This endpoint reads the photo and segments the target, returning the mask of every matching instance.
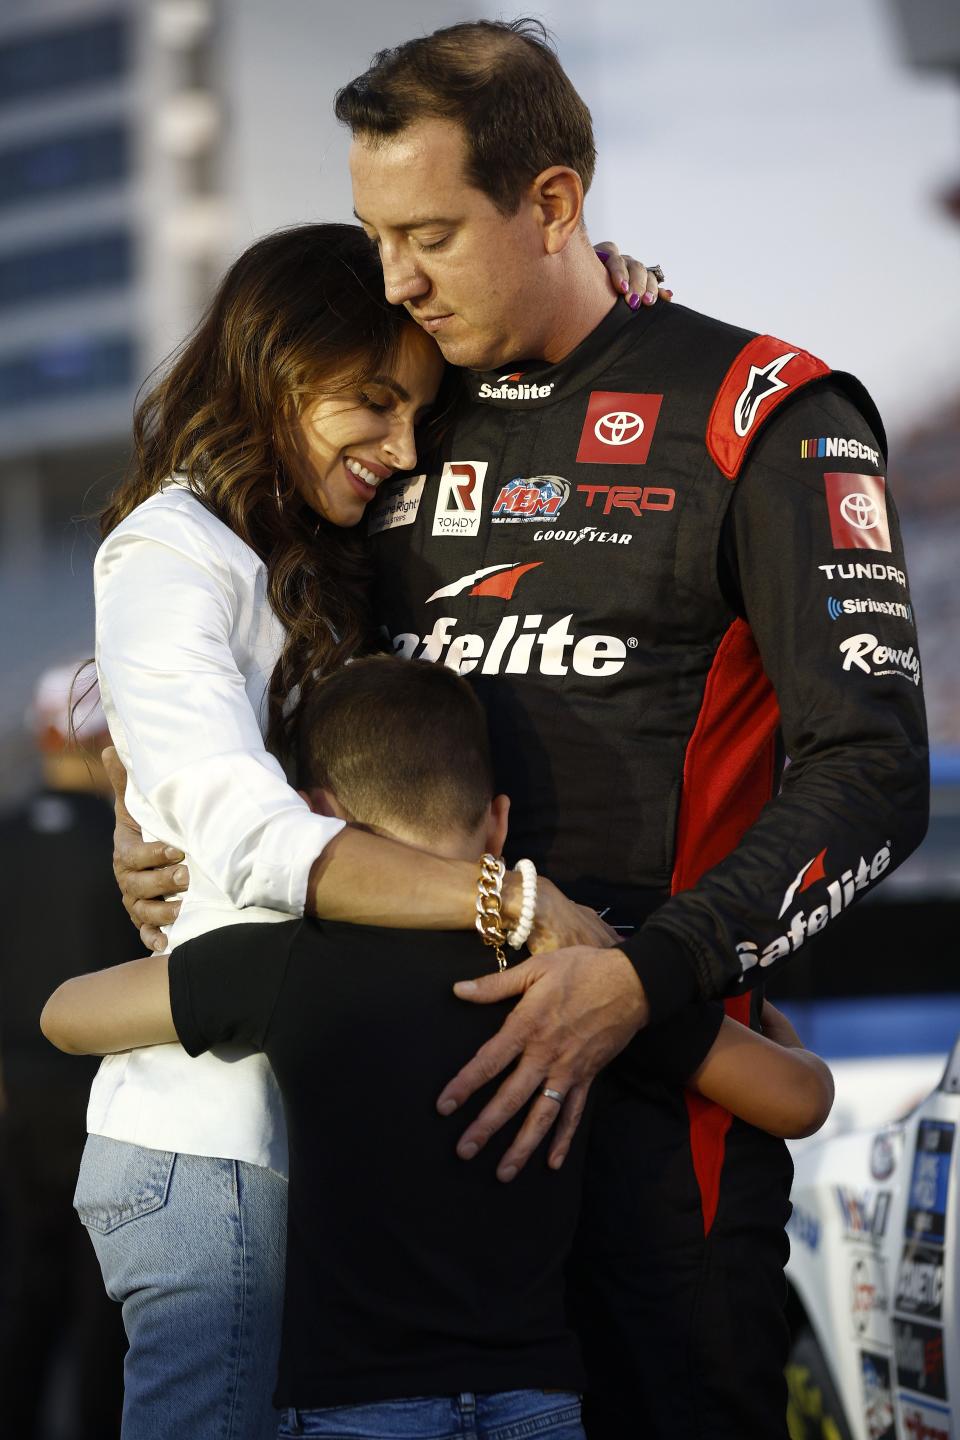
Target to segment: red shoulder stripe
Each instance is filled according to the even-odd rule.
[[[803,385],[830,373],[830,367],[807,351],[796,349],[773,336],[757,336],[747,344],[732,363],[717,393],[708,422],[706,440],[708,450],[721,472],[730,480],[736,478],[748,448],[760,427],[781,403]]]

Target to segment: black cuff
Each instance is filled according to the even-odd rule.
[[[687,948],[665,929],[649,924],[618,947],[628,957],[644,987],[650,1010],[650,1024],[660,1024],[700,997],[694,963]]]
[[[172,1018],[181,1044],[190,1056],[195,1057],[205,1052],[209,1047],[205,1041],[196,1022],[190,986],[186,951],[192,942],[188,941],[182,945],[176,946],[169,956],[168,965],[169,989]]]
[[[663,1023],[639,1032],[613,1063],[614,1068],[626,1079],[642,1082],[652,1079],[680,1086],[698,1069],[715,1041],[724,1017],[724,1008],[720,1001],[696,1001]]]

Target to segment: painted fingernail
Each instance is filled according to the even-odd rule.
[[[498,1172],[498,1178],[503,1182],[508,1183],[514,1179],[518,1172],[516,1166],[508,1166]]]
[[[662,293],[667,299],[672,299],[674,292],[669,289],[664,289]]]
[[[625,279],[620,281],[619,287],[622,293],[627,293],[629,289],[629,282]]]
[[[596,250],[595,252],[600,260],[605,263],[609,258],[609,252],[604,251],[600,250]]]
[[[475,981],[469,981],[457,982],[454,986],[454,993],[460,997],[470,996],[476,993],[478,988]]]
[[[448,1116],[454,1113],[457,1108],[457,1102],[450,1097],[439,1102],[437,1106],[438,1113],[443,1116]]]
[[[473,1142],[468,1142],[459,1146],[457,1154],[464,1160],[470,1160],[476,1156],[479,1147]]]
[[[648,305],[652,305],[656,303],[657,295],[648,291],[645,291],[642,298],[643,302]]]
[[[640,305],[640,296],[635,292],[630,294],[628,301],[630,308],[635,310]]]
[[[182,857],[182,852],[173,847],[166,847],[164,851],[165,858],[171,861],[179,861]]]
[[[182,885],[187,883],[187,871],[185,867],[179,866],[173,873],[172,880],[178,885]]]

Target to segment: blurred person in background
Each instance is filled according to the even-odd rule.
[[[0,1102],[0,1206],[4,1230],[0,1271],[0,1386],[4,1433],[28,1440],[41,1440],[50,1426],[51,1383],[57,1375],[70,1381],[54,1387],[64,1416],[57,1430],[76,1440],[106,1440],[119,1433],[124,1336],[116,1309],[104,1295],[95,1260],[71,1213],[71,1202],[85,1137],[85,1111],[94,1065],[64,1065],[39,1034],[38,1018],[50,986],[76,975],[125,961],[137,954],[109,869],[112,822],[106,799],[112,792],[98,755],[110,739],[95,683],[80,676],[71,733],[71,691],[78,663],[45,671],[37,684],[30,720],[42,763],[42,788],[15,811],[0,818],[0,853],[5,881],[4,937],[0,953],[0,1060],[6,1103]],[[54,871],[66,876],[54,908],[44,894],[47,876]]]

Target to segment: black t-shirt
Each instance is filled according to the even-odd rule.
[[[497,1181],[494,1170],[520,1123],[508,1126],[469,1164],[455,1154],[456,1138],[497,1087],[489,1086],[449,1119],[438,1116],[434,1105],[443,1086],[501,1024],[509,1005],[476,1006],[455,998],[452,983],[490,971],[490,956],[474,933],[412,932],[308,920],[231,926],[184,943],[170,955],[170,998],[178,1035],[191,1055],[223,1042],[250,1044],[266,1052],[283,1093],[290,1144],[289,1224],[282,1345],[276,1404],[306,1408],[419,1395],[532,1388],[583,1388],[578,1350],[564,1316],[563,1269],[577,1220],[584,1141],[579,1135],[561,1171],[548,1170],[545,1146],[510,1185]]]

